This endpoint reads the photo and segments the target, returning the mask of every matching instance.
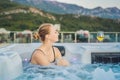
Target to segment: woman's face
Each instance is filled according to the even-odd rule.
[[[52,26],[48,29],[50,29],[50,33],[47,35],[50,37],[48,37],[51,42],[55,42],[58,41],[58,37],[59,33],[58,32],[55,28],[56,27]]]

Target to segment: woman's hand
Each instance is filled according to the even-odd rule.
[[[57,65],[62,66],[68,66],[69,64],[70,63],[66,60],[62,58],[57,61]]]

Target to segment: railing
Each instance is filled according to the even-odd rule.
[[[90,31],[89,36],[86,36],[82,34],[79,34],[75,32],[61,32],[60,35],[60,41],[58,42],[76,42],[74,43],[83,42],[98,42],[97,37],[96,39],[97,33],[98,32],[91,32]],[[120,42],[120,32],[104,32],[104,38],[103,42]]]
[[[79,34],[75,32],[60,32],[59,37],[59,41],[57,42],[64,43],[79,43],[83,42],[86,43],[90,42],[88,43],[93,43],[98,42],[96,38],[97,32],[90,32],[88,36],[87,34],[87,36],[83,34]],[[25,33],[13,31],[9,33],[0,33],[0,43],[26,43],[39,42],[39,40],[34,39],[33,36],[34,32],[30,33]],[[103,42],[120,42],[120,32],[104,32],[104,38]]]

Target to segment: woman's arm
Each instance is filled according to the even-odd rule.
[[[44,54],[43,53],[39,51],[35,51],[35,53],[33,54],[31,63],[40,65],[44,66],[48,66],[50,63],[46,58]]]
[[[56,55],[57,65],[62,66],[68,66],[69,64],[69,62],[62,57],[61,54],[61,53],[58,48],[54,47]]]

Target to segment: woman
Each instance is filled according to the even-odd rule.
[[[58,41],[58,37],[59,33],[58,32],[52,24],[48,23],[45,23],[43,24],[39,27],[38,34],[42,42],[42,45],[36,49],[33,53],[31,58],[31,62],[32,64],[36,64],[44,66],[47,66],[51,64],[51,63],[54,64],[62,66],[68,66],[69,64],[69,62],[67,60],[63,59],[59,50],[57,49],[59,48],[53,47],[53,43],[57,41]]]

